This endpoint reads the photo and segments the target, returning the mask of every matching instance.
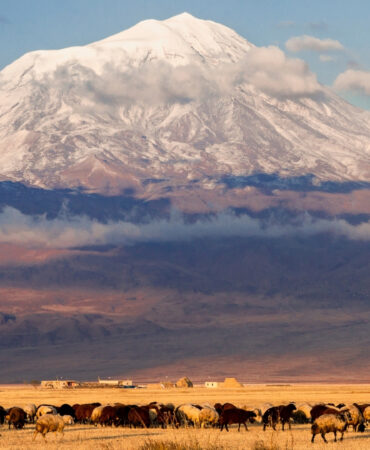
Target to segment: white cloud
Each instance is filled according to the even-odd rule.
[[[250,50],[244,64],[244,76],[245,80],[264,92],[272,96],[281,97],[290,97],[311,96],[317,94],[321,89],[315,74],[310,71],[308,66],[303,60],[288,58],[282,50],[274,46],[255,48]]]
[[[203,64],[191,64],[175,67],[165,62],[149,62],[137,68],[119,67],[114,64],[107,64],[100,75],[93,70],[79,64],[61,65],[53,72],[40,81],[35,81],[35,90],[44,95],[63,98],[63,101],[73,102],[73,108],[87,113],[92,112],[113,115],[118,114],[120,108],[138,104],[149,106],[164,104],[198,102],[202,102],[214,97],[228,96],[240,85],[249,84],[268,95],[279,98],[309,96],[314,95],[321,90],[315,74],[310,71],[306,63],[299,59],[288,58],[282,50],[275,46],[252,48],[243,60],[235,64],[221,64],[213,70]]]
[[[285,44],[285,46],[289,51],[294,53],[307,50],[319,52],[339,51],[343,51],[344,47],[339,41],[331,39],[319,39],[319,38],[307,35],[302,35],[304,36],[299,36],[290,38]]]
[[[287,224],[282,224],[273,219],[265,220],[254,218],[247,215],[237,216],[230,212],[224,212],[210,218],[199,219],[195,223],[187,224],[179,214],[174,213],[169,220],[157,220],[144,224],[138,224],[121,221],[112,221],[104,224],[84,216],[69,218],[63,216],[50,220],[44,216],[29,216],[7,206],[0,214],[0,242],[17,244],[35,248],[65,248],[92,245],[101,245],[112,244],[117,245],[132,244],[138,242],[161,242],[184,241],[196,238],[239,236],[281,237],[291,235],[313,235],[323,233],[329,233],[357,240],[370,240],[370,221],[353,226],[344,220],[336,220],[316,219],[308,214],[297,217],[294,222]]]
[[[338,90],[345,91],[351,91],[367,95],[370,95],[370,71],[359,70],[349,69],[339,75],[336,79],[334,83],[334,88]]]

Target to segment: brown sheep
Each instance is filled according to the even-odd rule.
[[[38,433],[42,434],[43,437],[46,441],[46,434],[49,432],[59,432],[64,436],[64,430],[65,424],[63,418],[59,414],[55,415],[47,414],[42,416],[37,420],[34,434],[33,435],[33,439],[34,441]]]
[[[285,422],[286,423],[288,423],[289,429],[291,429],[291,425],[290,420],[292,418],[293,412],[297,409],[295,405],[292,403],[288,404],[290,405],[282,405],[278,406],[278,410],[280,421],[282,424],[282,431],[284,431]]]
[[[263,427],[263,431],[265,431],[267,426],[271,426],[276,432],[276,426],[279,420],[279,408],[277,407],[269,407],[264,413],[262,417]]]
[[[219,419],[220,429],[222,432],[224,425],[227,432],[228,430],[229,432],[228,425],[234,424],[238,424],[238,431],[240,431],[240,426],[242,423],[245,427],[246,431],[248,431],[246,422],[254,423],[256,415],[253,411],[246,411],[242,409],[236,408],[223,410]]]
[[[311,422],[313,423],[316,419],[322,415],[323,411],[324,411],[329,407],[325,404],[318,404],[314,406],[313,406],[310,413],[311,415]]]
[[[9,412],[7,418],[8,418],[8,422],[9,430],[12,424],[15,429],[21,429],[24,427],[26,420],[26,414],[23,409],[22,409],[18,407],[14,407],[9,410]]]
[[[150,420],[149,411],[147,408],[137,407],[132,407],[129,412],[128,415],[128,420],[130,427],[130,429],[132,425],[135,429],[137,426],[147,428],[151,427],[150,426]]]

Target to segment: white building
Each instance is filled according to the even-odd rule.
[[[219,382],[215,381],[206,381],[205,383],[205,387],[208,388],[218,388],[219,386]]]

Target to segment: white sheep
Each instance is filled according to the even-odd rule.
[[[219,419],[219,415],[215,409],[213,407],[209,406],[205,406],[200,410],[199,417],[199,422],[202,428],[207,426],[208,425],[215,425],[217,424]]]
[[[68,415],[63,415],[65,416],[61,416],[63,420],[65,425],[72,425],[74,424],[74,420],[72,416]]]
[[[49,414],[56,415],[57,413],[56,409],[52,406],[48,405],[41,405],[37,410],[36,414],[37,418]]]
[[[184,404],[179,406],[176,410],[176,414],[177,418],[181,424],[185,425],[189,425],[191,423],[195,425],[193,426],[199,426],[200,424],[199,416],[200,414],[200,410],[194,406],[190,404]]]
[[[93,409],[93,410],[91,414],[91,419],[90,417],[91,423],[93,423],[96,427],[99,422],[102,412],[106,405],[102,405]]]
[[[157,421],[158,414],[156,409],[154,408],[150,408],[149,411],[149,418],[151,426],[153,426],[157,425],[158,422]]]
[[[34,441],[38,433],[42,434],[43,437],[46,441],[46,434],[49,432],[59,432],[64,436],[64,430],[65,424],[61,415],[46,414],[38,418],[36,424],[35,431],[33,437]]]
[[[325,443],[327,443],[325,436],[326,433],[334,432],[334,439],[335,443],[337,440],[336,436],[337,432],[341,432],[341,436],[340,440],[343,441],[343,436],[348,427],[348,423],[350,419],[350,415],[348,412],[344,412],[338,415],[336,414],[325,414],[317,418],[311,426],[312,436],[311,442],[313,443],[316,435],[320,433]]]
[[[27,416],[28,421],[33,423],[35,418],[37,409],[35,404],[27,404],[22,408],[25,412]]]

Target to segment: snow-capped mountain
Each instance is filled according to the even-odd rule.
[[[0,178],[48,188],[82,186],[100,192],[120,191],[128,187],[144,197],[155,182],[161,182],[166,189],[197,183],[206,188],[226,176],[243,176],[258,173],[275,173],[287,177],[311,174],[319,180],[362,181],[370,179],[370,113],[354,107],[320,84],[302,61],[288,58],[278,47],[258,48],[227,27],[210,21],[201,20],[185,13],[163,21],[147,20],[123,32],[86,46],[49,51],[37,51],[26,54],[0,72]]]

